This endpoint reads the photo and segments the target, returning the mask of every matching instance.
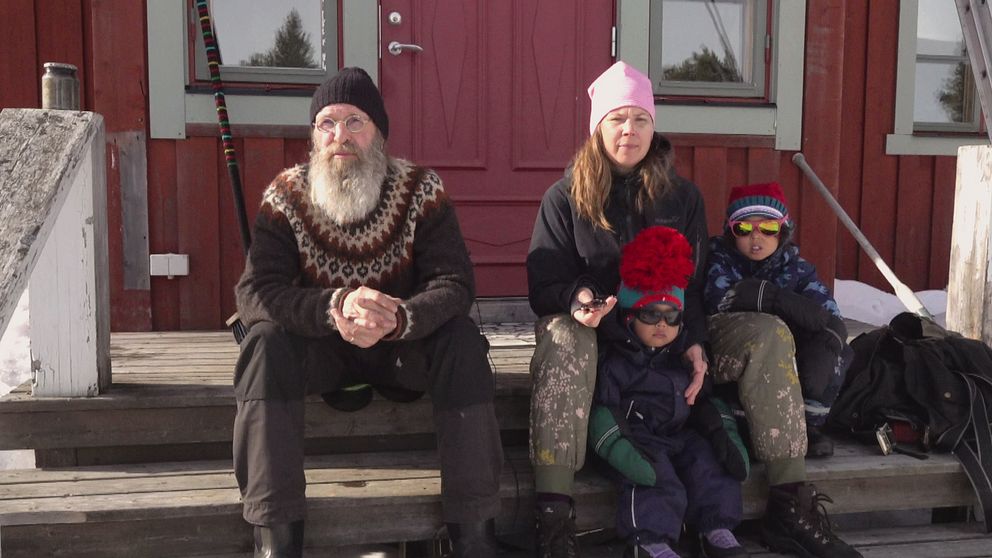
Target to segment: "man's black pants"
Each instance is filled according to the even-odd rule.
[[[499,509],[498,487],[503,456],[493,404],[493,374],[487,360],[488,343],[468,317],[455,317],[426,338],[414,341],[382,342],[368,349],[357,348],[336,335],[320,338],[307,338],[291,334],[272,322],[255,323],[242,343],[235,374],[236,415],[234,427],[234,468],[243,500],[243,518],[254,525],[275,525],[305,518],[304,436],[304,396],[309,393],[326,393],[354,383],[394,386],[430,393],[441,464],[443,519],[450,523],[468,523],[495,517]]]

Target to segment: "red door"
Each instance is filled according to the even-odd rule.
[[[536,213],[543,193],[561,174],[578,145],[588,136],[588,101],[586,86],[611,63],[611,31],[614,19],[613,0],[566,1],[562,0],[381,0],[380,83],[390,117],[389,152],[437,170],[456,205],[461,225],[475,268],[479,296],[526,295],[525,259]],[[387,50],[391,42],[421,46],[421,53],[408,48],[395,55]]]

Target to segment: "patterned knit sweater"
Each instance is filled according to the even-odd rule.
[[[253,240],[242,277],[236,287],[237,307],[246,326],[263,320],[277,323],[293,334],[309,337],[327,336],[336,330],[329,308],[340,307],[346,293],[363,285],[402,299],[396,330],[387,339],[417,339],[429,335],[455,315],[467,314],[474,296],[474,279],[471,264],[452,204],[444,191],[441,180],[432,170],[419,168],[404,160],[391,159],[377,207],[364,219],[356,223],[340,226],[311,206],[306,165],[283,170],[267,188],[253,229]]]

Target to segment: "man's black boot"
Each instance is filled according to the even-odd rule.
[[[302,558],[304,524],[303,520],[293,522],[268,526],[254,526],[254,558]]]
[[[495,535],[495,523],[493,519],[469,523],[446,523],[455,558],[495,558],[502,553],[502,548]]]
[[[536,554],[537,558],[577,558],[579,554],[576,533],[574,505],[570,502],[553,501],[539,504],[537,509]]]
[[[796,494],[776,486],[770,487],[767,507],[761,530],[761,536],[765,545],[774,551],[790,553],[806,558],[863,558],[860,553],[836,536],[833,532],[823,502],[833,502],[828,496],[817,492],[814,486],[808,483],[800,486]]]

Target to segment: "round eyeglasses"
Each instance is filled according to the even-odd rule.
[[[345,128],[351,133],[358,133],[362,131],[369,119],[356,114],[353,114],[341,121],[336,121],[329,117],[323,117],[317,120],[314,125],[317,129],[325,133],[334,133],[338,125],[343,123]]]

